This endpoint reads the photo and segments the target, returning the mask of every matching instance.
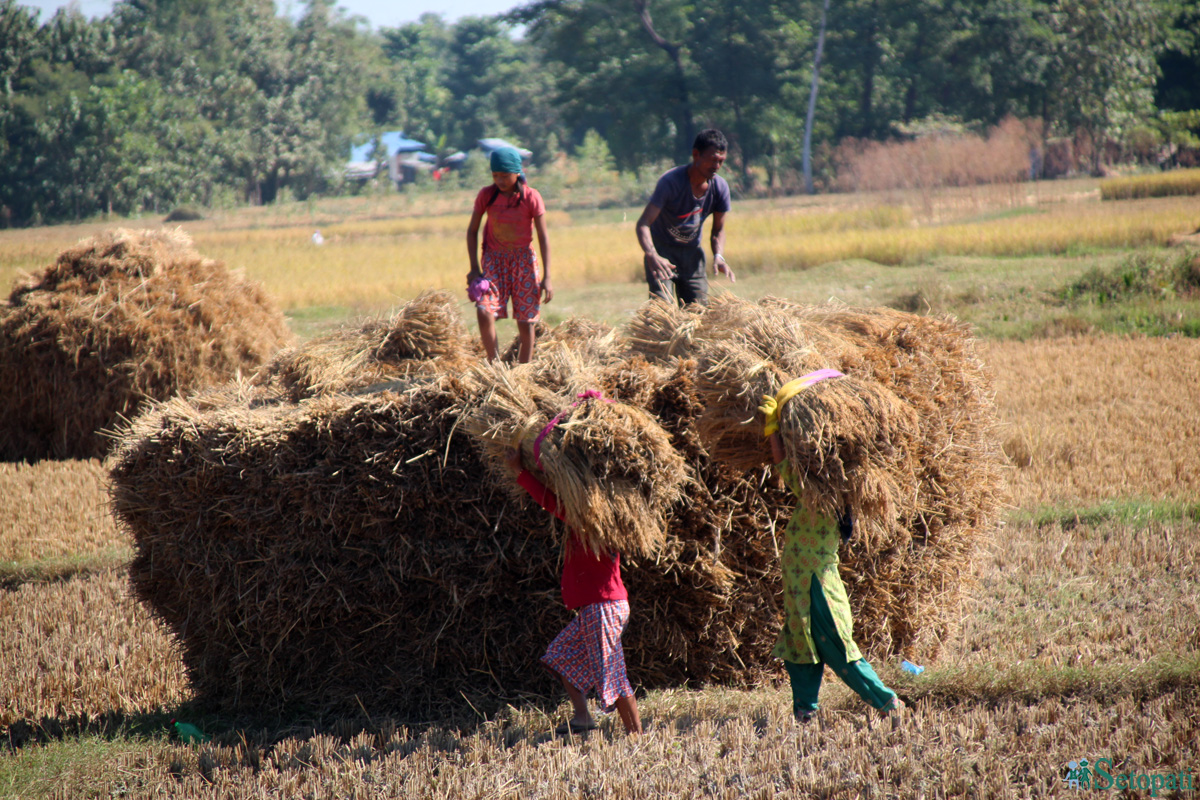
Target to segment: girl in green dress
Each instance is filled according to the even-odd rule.
[[[847,592],[839,574],[838,544],[843,536],[848,538],[853,528],[848,513],[841,521],[815,512],[799,503],[785,529],[781,551],[785,622],[772,654],[783,660],[791,683],[794,715],[799,722],[809,722],[818,708],[818,696],[826,664],[870,705],[891,718],[897,726],[899,713],[904,707],[903,701],[880,680],[853,640],[853,624]],[[786,484],[798,498],[802,495],[798,480],[786,458],[783,443],[778,434],[778,407],[771,397],[763,409],[767,421],[765,432],[770,440],[773,459]],[[826,374],[813,380],[814,373],[789,384],[778,396],[784,401],[809,384],[841,374]]]

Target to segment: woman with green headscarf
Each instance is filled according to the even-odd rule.
[[[469,298],[476,304],[481,339],[490,362],[496,359],[498,348],[495,320],[507,318],[510,297],[518,329],[520,362],[528,362],[532,356],[541,302],[551,302],[553,291],[550,275],[550,253],[545,221],[545,204],[540,194],[526,183],[520,154],[515,148],[505,147],[493,151],[490,158],[493,182],[482,188],[477,195],[467,233],[470,270],[467,276]],[[542,263],[542,273],[539,280],[537,260],[531,247],[534,230],[537,234]],[[486,214],[481,258],[479,255],[479,226]]]

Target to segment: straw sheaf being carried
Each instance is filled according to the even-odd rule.
[[[621,552],[633,555],[654,555],[665,541],[665,517],[679,499],[688,480],[683,458],[673,449],[669,438],[656,419],[644,410],[606,397],[599,389],[551,392],[533,382],[534,368],[521,366],[510,369],[482,369],[475,373],[479,383],[492,385],[464,427],[482,443],[497,478],[503,477],[498,465],[509,448],[520,449],[523,464],[557,495],[565,511],[567,523],[583,545],[593,552]],[[586,381],[579,372],[574,379],[562,382],[577,389]],[[570,363],[571,357],[563,354],[547,360]],[[519,500],[523,494],[510,480],[505,480]]]

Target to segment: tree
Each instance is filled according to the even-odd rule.
[[[417,22],[383,31],[384,51],[398,74],[404,112],[400,115],[408,135],[432,143],[443,137],[455,149],[470,149],[479,138],[491,136],[510,137],[535,151],[535,158],[547,149],[548,138],[561,134],[551,75],[540,61],[538,49],[513,38],[513,26],[500,17],[466,17],[449,26],[439,15],[425,14]]]
[[[813,194],[814,190],[811,166],[811,145],[812,133],[819,83],[819,71],[820,63],[823,52],[829,5],[829,0],[824,0],[820,20],[818,38],[813,60],[811,88],[805,122],[803,152],[803,167],[805,190],[808,194]]]
[[[1159,0],[1054,0],[1049,23],[1056,36],[1050,72],[1055,78],[1047,105],[1051,123],[1062,129],[1080,131],[1092,145],[1091,170],[1098,174],[1102,159],[1104,142],[1119,139],[1127,127],[1150,116],[1153,110],[1153,90],[1159,74],[1157,58],[1167,44],[1166,33],[1172,20],[1172,8]]]
[[[1158,60],[1161,76],[1155,88],[1155,103],[1160,108],[1175,111],[1200,110],[1200,52],[1200,0],[1184,0],[1177,4],[1169,41]]]

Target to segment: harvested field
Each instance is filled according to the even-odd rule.
[[[4,689],[0,694],[0,729],[19,722],[36,723],[44,718],[61,722],[108,714],[141,714],[175,706],[187,700],[191,693],[172,636],[128,590],[128,573],[123,567],[49,583],[30,583],[0,594],[0,668]]]
[[[17,284],[0,310],[0,383],[10,395],[0,407],[0,460],[101,457],[112,442],[103,431],[117,427],[136,412],[140,403],[227,381],[241,372],[257,368],[290,338],[284,318],[258,286],[195,252],[183,231],[134,231],[117,229],[84,241],[60,254],[53,265]]]
[[[1195,688],[1180,688],[1147,697],[1094,698],[1052,697],[1036,702],[1002,701],[991,706],[926,705],[899,732],[868,722],[848,703],[832,700],[827,725],[797,728],[776,694],[728,695],[724,704],[678,698],[679,707],[656,706],[648,717],[651,733],[635,742],[605,730],[584,742],[534,738],[524,726],[497,721],[468,736],[440,730],[420,732],[394,728],[289,739],[272,746],[231,742],[198,748],[152,746],[99,765],[101,786],[119,787],[124,798],[151,798],[168,791],[175,797],[251,800],[265,795],[334,800],[356,795],[447,800],[464,797],[515,798],[611,797],[620,800],[653,797],[872,797],[889,798],[981,796],[1004,799],[1069,796],[1063,781],[1068,760],[1110,757],[1109,774],[1190,773],[1194,787],[1197,776],[1187,746],[1200,732],[1193,713],[1200,696]]]
[[[107,491],[108,474],[99,460],[81,461],[44,461],[36,464],[0,462],[0,562],[26,562],[88,554],[112,548],[128,548],[131,542],[127,535],[119,533],[109,510]]]
[[[852,797],[983,796],[1002,798],[1073,796],[1062,784],[1068,759],[1112,757],[1111,773],[1198,773],[1200,614],[1200,531],[1193,517],[1161,523],[1140,518],[1082,522],[1065,511],[1055,521],[1014,520],[976,559],[979,584],[962,608],[963,624],[943,645],[941,660],[918,679],[906,679],[891,659],[875,663],[885,680],[917,700],[911,720],[898,732],[874,723],[858,699],[831,677],[822,692],[823,724],[799,729],[789,720],[787,688],[652,692],[638,701],[651,734],[636,742],[624,738],[615,719],[603,719],[600,733],[582,742],[551,739],[548,732],[566,713],[565,702],[549,714],[524,700],[465,732],[437,727],[408,728],[368,706],[372,719],[352,716],[306,728],[193,717],[217,737],[210,747],[183,746],[165,739],[165,722],[189,696],[180,654],[115,571],[4,591],[0,601],[0,673],[6,701],[0,734],[17,747],[0,755],[0,794],[22,797],[84,796],[238,798],[269,796],[521,797],[788,796],[811,794]],[[1048,353],[1075,353],[1077,370],[1089,375],[1089,358],[1130,371],[1147,364],[1171,365],[1193,351],[1194,342],[1103,339],[1104,356],[1075,349],[1072,342],[987,344],[984,359],[1001,346],[1009,368],[997,371],[998,402],[1011,426],[1013,405],[1037,410],[1047,433],[1071,434],[1058,384],[1025,380]],[[1109,439],[1106,470],[1005,472],[1027,487],[1026,497],[1120,499],[1112,481],[1142,496],[1177,454],[1148,444],[1146,427]],[[65,461],[61,478],[38,478],[28,489],[52,507],[55,487],[88,481],[95,463]],[[1129,388],[1109,381],[1099,385],[1085,414],[1095,418]],[[1156,419],[1185,419],[1173,393],[1146,399]],[[531,603],[557,608],[555,576]],[[39,524],[21,514],[14,518],[25,536],[36,537]],[[113,709],[133,716],[124,723],[95,719]],[[97,668],[144,657],[139,670]],[[0,472],[0,495],[6,496],[16,471]],[[54,675],[38,684],[37,672],[55,662]],[[639,646],[627,641],[632,671]],[[1032,515],[1038,503],[1030,498],[1019,506]],[[1168,439],[1181,429],[1173,424],[1161,430]],[[1180,490],[1179,498],[1194,501],[1195,490]]]
[[[822,694],[824,723],[798,729],[788,717],[787,689],[654,692],[640,701],[650,735],[635,743],[624,738],[615,719],[603,719],[600,733],[581,743],[554,740],[547,733],[557,719],[523,703],[470,731],[405,727],[376,713],[322,731],[257,733],[219,730],[211,747],[172,746],[158,739],[113,754],[89,776],[87,786],[141,799],[161,795],[251,799],[265,792],[333,798],[364,792],[401,797],[574,797],[590,787],[619,798],[708,793],[732,797],[813,792],[886,797],[940,796],[1043,797],[1061,794],[1065,762],[1082,757],[1113,757],[1117,772],[1193,772],[1200,733],[1197,679],[1145,670],[1158,660],[1198,657],[1200,644],[1180,633],[1200,626],[1200,572],[1163,569],[1197,555],[1197,529],[1194,524],[1163,526],[1141,550],[1130,546],[1147,537],[1140,526],[1103,525],[1070,530],[1017,525],[1004,546],[984,560],[980,594],[959,636],[946,643],[947,659],[960,652],[964,657],[907,684],[892,662],[878,664],[885,679],[918,701],[908,722],[899,732],[874,722],[855,695],[831,679]],[[21,720],[87,731],[102,723],[93,718],[111,710],[166,722],[154,712],[180,702],[185,689],[178,656],[150,619],[123,592],[120,576],[112,573],[7,593],[14,602],[0,604],[0,666],[9,676],[30,674],[33,659],[56,659],[63,666],[39,685],[24,677],[17,681],[0,728]],[[76,786],[77,776],[43,770],[42,792]],[[1081,578],[1103,604],[1099,615],[1071,591]],[[37,757],[41,749],[29,743],[1,757],[16,762]],[[95,668],[119,662],[118,654],[139,660],[141,670]],[[9,726],[8,735],[37,737],[37,724]],[[1000,612],[1021,598],[1028,604],[1010,616]],[[1052,557],[1066,545],[1066,561]],[[91,723],[65,713],[93,716]],[[97,635],[78,636],[89,625]]]
[[[1007,457],[1014,469],[1010,477],[1014,503],[1020,507],[1134,497],[1193,500],[1200,494],[1200,416],[1196,413],[1200,381],[1200,340],[1180,338],[1085,337],[1027,342],[992,342],[983,347],[983,356],[995,373],[997,406],[1003,425],[1001,436]]]

